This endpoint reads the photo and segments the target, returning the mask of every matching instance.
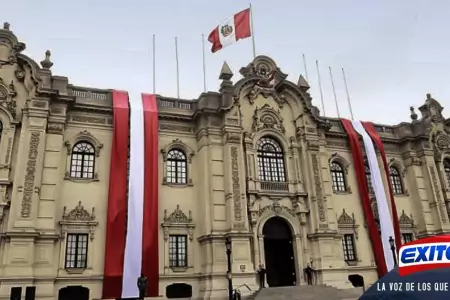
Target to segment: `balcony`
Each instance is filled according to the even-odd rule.
[[[287,182],[260,182],[261,190],[265,191],[282,192],[289,192],[289,183]]]

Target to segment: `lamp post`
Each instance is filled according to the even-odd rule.
[[[396,254],[395,241],[391,235],[389,238],[390,249],[391,249],[394,262],[394,266],[397,266],[397,259]]]
[[[227,258],[227,271],[228,287],[228,291],[229,297],[228,295],[229,300],[232,300],[233,298],[233,290],[232,277],[231,258],[231,241],[229,237],[227,237],[225,242]]]

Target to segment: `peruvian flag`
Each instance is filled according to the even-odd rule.
[[[221,49],[238,41],[238,40],[247,38],[251,36],[250,15],[250,7],[232,16],[225,20],[218,26],[209,34],[208,41],[212,43],[211,51],[214,53]]]
[[[394,260],[389,241],[390,237],[395,238],[397,253],[401,243],[401,237],[396,206],[395,201],[390,184],[389,171],[386,156],[382,142],[372,123],[369,122],[351,121],[341,118],[341,122],[349,138],[350,145],[361,199],[366,222],[367,223],[378,274],[380,278],[394,268]],[[361,135],[367,157],[371,178],[371,183],[376,199],[379,218],[380,234],[378,232],[378,228],[373,215],[366,176],[363,153],[359,137]],[[386,178],[389,188],[389,200],[387,199],[385,189],[383,182],[383,173]],[[379,150],[383,163],[384,173],[379,165],[375,145]],[[392,217],[389,208],[389,201],[391,205]]]
[[[137,280],[142,274],[148,278],[147,297],[153,297],[158,296],[159,274],[158,251],[158,128],[158,114],[157,103],[155,95],[142,94],[140,99],[129,99],[127,91],[113,91],[113,122],[114,126],[112,144],[106,233],[104,271],[102,299],[131,298],[137,298],[139,294]]]

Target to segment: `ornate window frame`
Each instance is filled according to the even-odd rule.
[[[193,150],[180,139],[175,139],[170,143],[166,146],[160,150],[163,160],[163,177],[162,184],[172,187],[189,187],[193,186],[192,174],[191,169],[192,171],[192,160],[195,153]],[[186,156],[187,160],[186,172],[187,172],[187,184],[176,184],[167,182],[167,156],[169,152],[174,149],[178,149],[184,152]]]
[[[164,263],[165,269],[170,269],[174,272],[185,272],[189,269],[193,270],[194,245],[193,244],[195,224],[192,217],[192,213],[189,209],[188,216],[180,209],[180,205],[178,204],[175,210],[169,215],[167,209],[164,210],[164,216],[163,221],[161,225],[163,229],[164,237],[164,250],[165,258]],[[169,235],[185,235],[188,237],[187,246],[187,267],[169,267]]]
[[[66,170],[64,179],[76,182],[83,182],[87,183],[97,181],[99,181],[98,171],[99,169],[99,163],[98,159],[103,145],[96,137],[86,130],[82,130],[71,139],[64,142],[67,149]],[[95,153],[94,172],[94,178],[74,178],[70,176],[70,171],[72,152],[74,146],[80,142],[89,142],[94,148]]]
[[[60,229],[60,268],[66,270],[70,274],[78,274],[82,273],[87,269],[92,270],[93,264],[93,247],[88,244],[87,261],[86,269],[80,268],[65,268],[65,263],[67,244],[67,234],[88,234],[89,238],[88,242],[91,244],[95,238],[95,232],[98,225],[95,214],[95,207],[93,207],[90,214],[83,206],[81,200],[76,207],[68,212],[67,210],[67,206],[64,206],[61,221],[59,221]]]
[[[394,194],[394,196],[409,196],[409,192],[407,188],[406,183],[405,176],[406,178],[405,172],[406,174],[406,169],[401,163],[401,162],[394,158],[391,158],[388,164],[388,170],[390,174],[390,169],[391,167],[396,168],[400,175],[400,177],[403,193],[401,194]],[[390,181],[388,184],[392,185],[392,183]]]
[[[417,236],[417,226],[414,221],[412,214],[409,215],[411,216],[406,215],[405,211],[403,209],[402,212],[399,218],[399,225],[401,234],[412,234],[414,240]]]
[[[345,209],[343,209],[341,215],[337,217],[338,233],[343,236],[347,234],[349,234],[353,235],[355,239],[354,244],[355,250],[354,248],[355,254],[355,261],[347,261],[345,262],[351,266],[357,265],[360,261],[357,248],[358,232],[359,225],[356,222],[355,217],[353,212],[350,216]]]
[[[331,166],[333,162],[337,163],[342,167],[344,174],[345,191],[336,191],[332,188],[333,193],[336,194],[350,194],[352,193],[352,189],[349,183],[348,176],[348,172],[350,164],[346,159],[339,154],[340,153],[334,152],[330,157],[328,161],[328,162],[330,169],[330,180],[331,184],[333,184],[331,174]]]

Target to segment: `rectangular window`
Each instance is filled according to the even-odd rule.
[[[169,266],[172,267],[187,267],[187,236],[185,235],[170,235],[169,238]]]
[[[354,240],[354,235],[352,234],[345,234],[343,237],[342,241],[344,256],[344,260],[347,261],[356,261],[356,256]]]
[[[67,240],[65,262],[65,268],[87,268],[87,261],[88,239],[88,234],[67,234]]]
[[[411,233],[403,233],[402,235],[403,243],[405,243],[412,242],[413,240],[413,234]]]

